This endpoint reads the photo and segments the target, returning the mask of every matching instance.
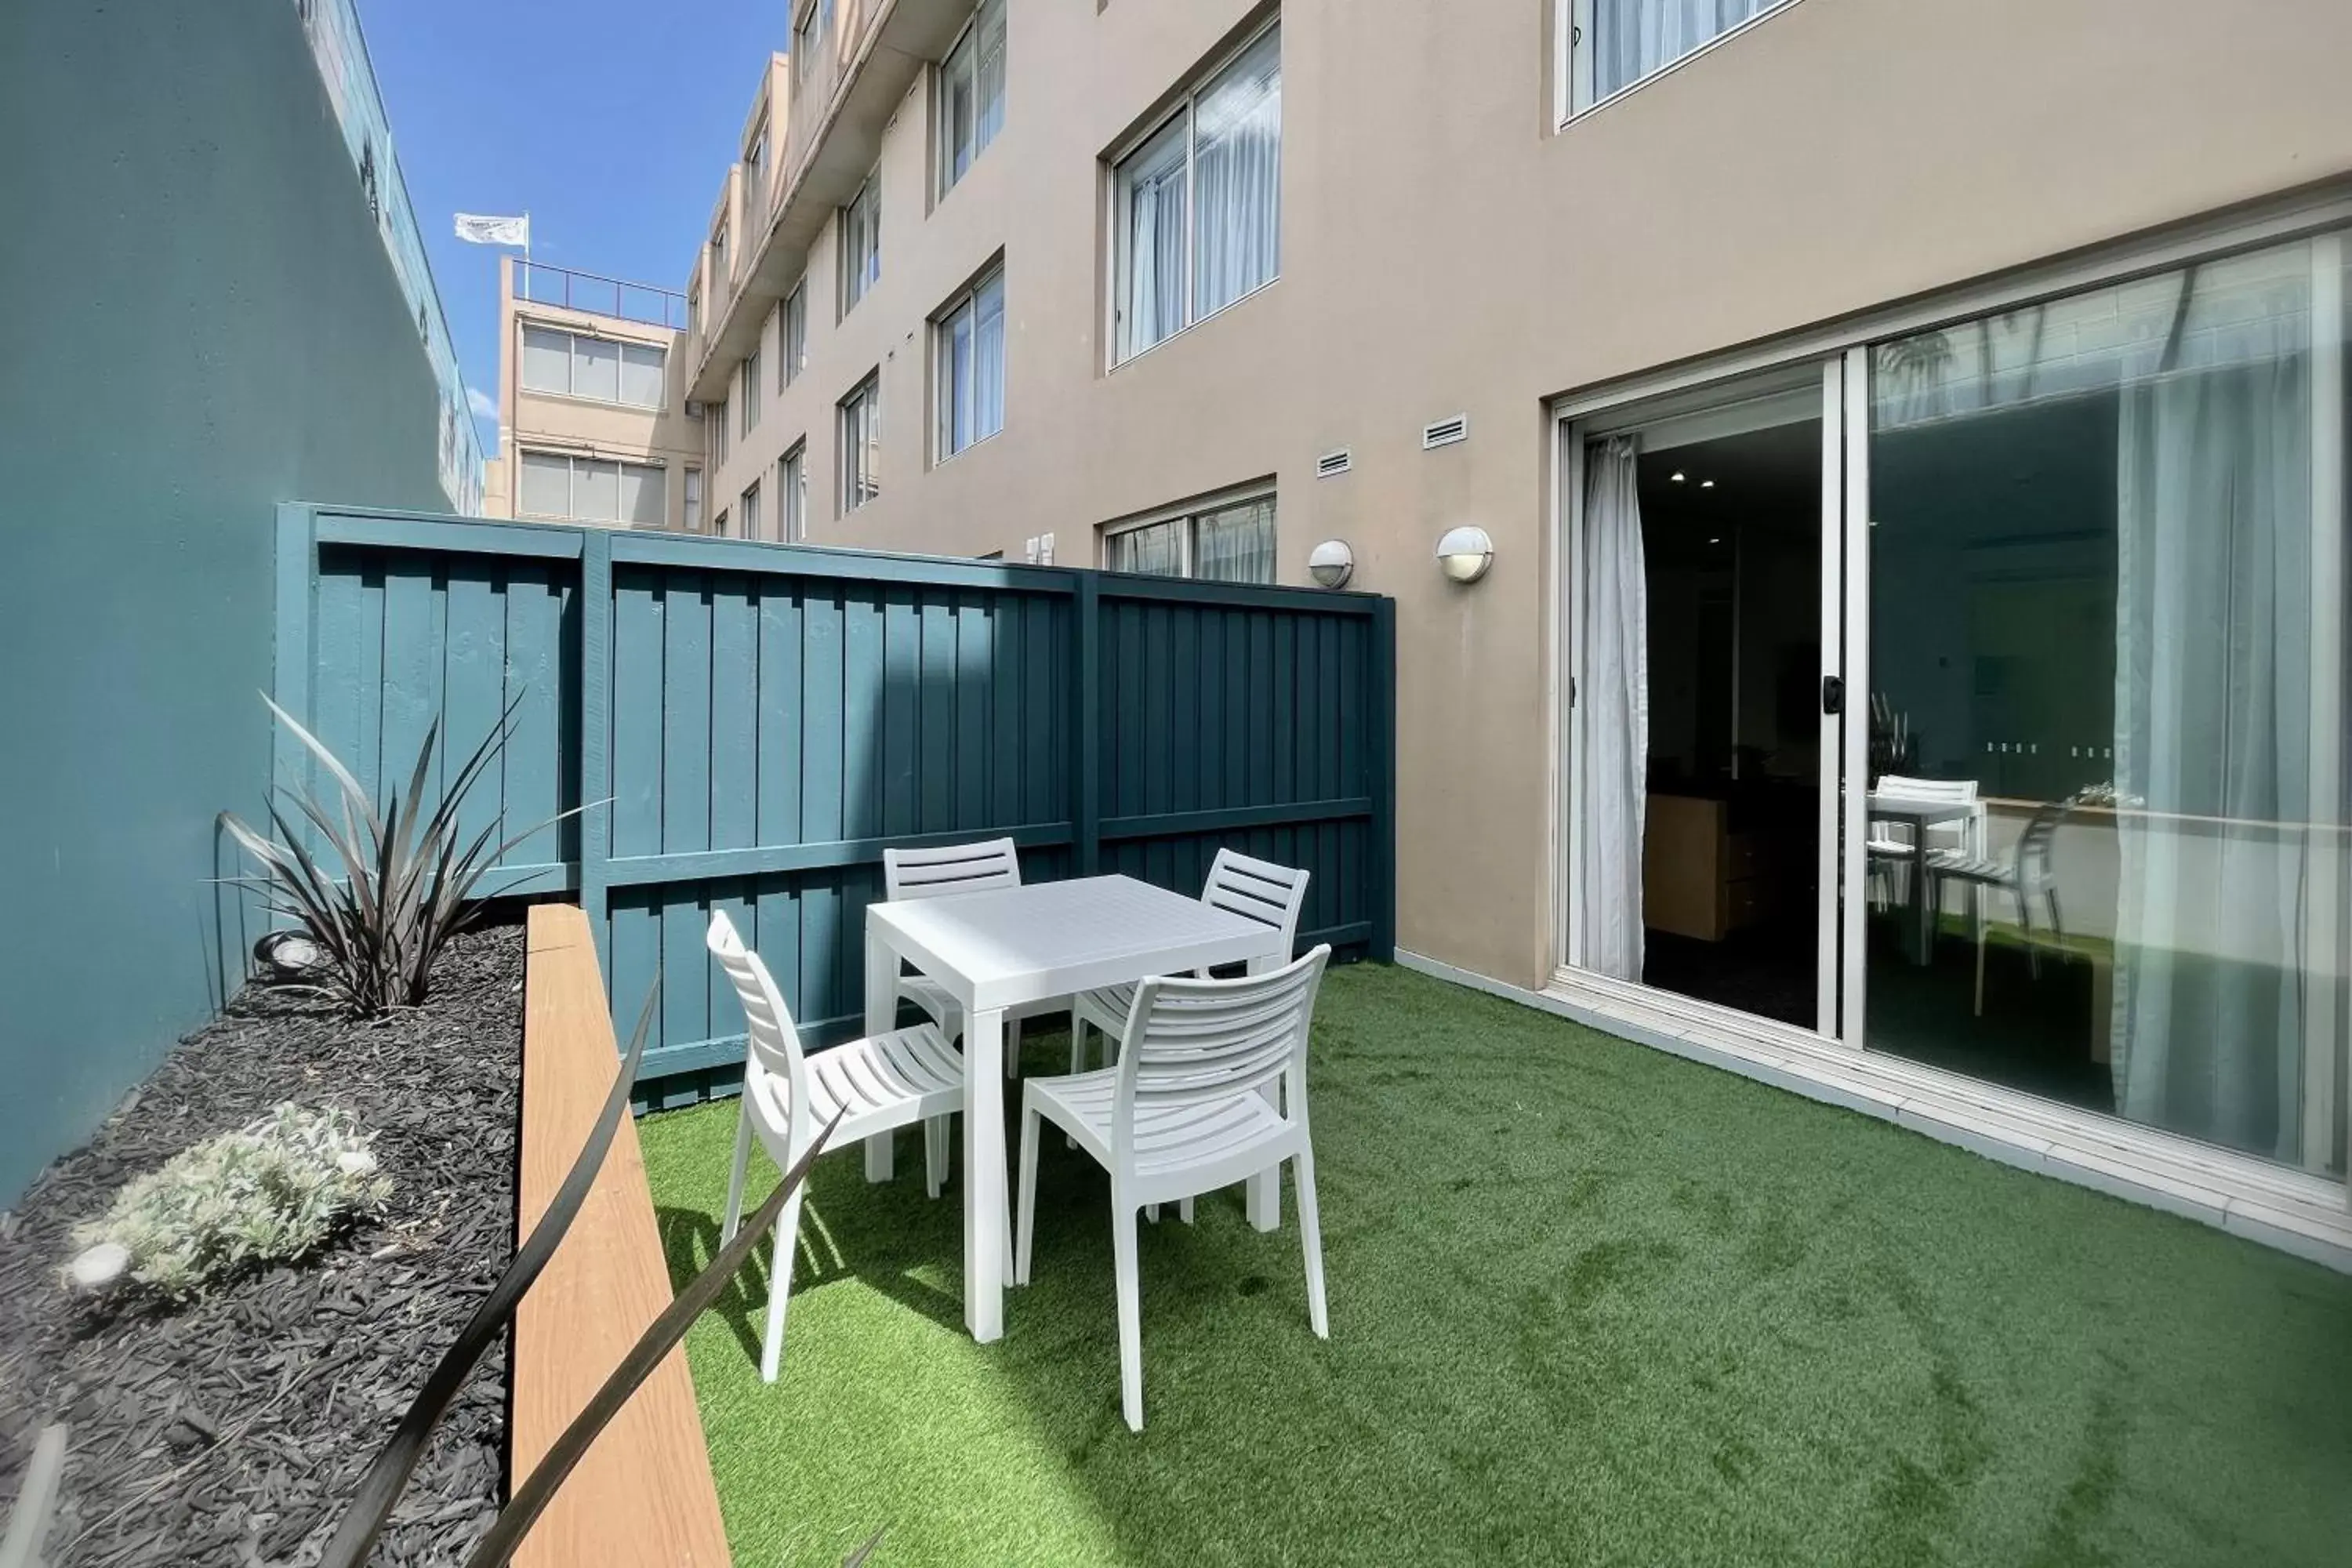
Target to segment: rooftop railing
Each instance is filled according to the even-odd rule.
[[[676,290],[522,259],[516,264],[516,296],[518,300],[682,331],[689,326],[686,295]]]

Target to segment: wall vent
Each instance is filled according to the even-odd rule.
[[[698,419],[704,416],[704,405],[699,400],[687,399],[685,405],[685,412],[688,417]]]
[[[1351,452],[1345,447],[1318,456],[1316,465],[1316,474],[1318,479],[1331,478],[1348,473],[1351,468]]]
[[[1426,450],[1466,439],[1466,414],[1458,415],[1426,425],[1423,432],[1423,447]]]

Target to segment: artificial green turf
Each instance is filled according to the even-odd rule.
[[[1332,972],[1323,987],[1309,1073],[1333,1332],[1308,1331],[1294,1205],[1276,1235],[1248,1229],[1236,1194],[1202,1201],[1197,1225],[1146,1226],[1141,1245],[1147,1430],[1136,1436],[1120,1421],[1106,1179],[1055,1136],[1045,1143],[1034,1285],[1008,1294],[1005,1337],[976,1346],[961,1326],[960,1194],[925,1200],[918,1141],[901,1134],[897,1182],[869,1188],[854,1152],[822,1161],[811,1194],[780,1383],[756,1377],[762,1264],[693,1330],[688,1344],[736,1563],[833,1563],[880,1526],[879,1563],[1234,1563],[2342,1564],[2352,1561],[2352,1279],[2188,1222],[2011,1169],[1898,1129],[1400,970],[1366,964]],[[731,1102],[647,1119],[641,1140],[674,1271],[682,1277],[712,1252],[736,1113]],[[1059,1036],[1031,1040],[1028,1068],[1051,1071]],[[774,1172],[755,1154],[756,1194]]]

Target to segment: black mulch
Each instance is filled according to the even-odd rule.
[[[51,1562],[78,1568],[158,1564],[305,1564],[317,1561],[358,1478],[512,1251],[523,946],[520,926],[465,935],[438,961],[427,1005],[381,1025],[352,1024],[313,997],[248,988],[218,1020],[188,1038],[86,1146],[52,1164],[0,1230],[0,1504],[12,1504],[37,1427],[61,1418],[71,1429],[60,1514],[48,1537]],[[58,1283],[73,1223],[102,1213],[121,1184],[198,1140],[243,1124],[283,1100],[353,1110],[395,1186],[387,1209],[299,1264],[247,1275],[177,1309],[148,1300],[98,1306],[70,1297]],[[378,1563],[459,1562],[495,1515],[502,1487],[507,1355],[503,1342],[486,1356],[452,1406],[374,1554]]]

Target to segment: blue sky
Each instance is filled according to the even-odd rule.
[[[785,47],[790,0],[359,0],[362,21],[402,164],[467,384],[495,400],[498,374],[498,257],[507,252],[454,239],[453,213],[532,214],[534,259],[671,288],[681,287],[769,52]],[[495,452],[495,416],[478,419],[486,452]]]

